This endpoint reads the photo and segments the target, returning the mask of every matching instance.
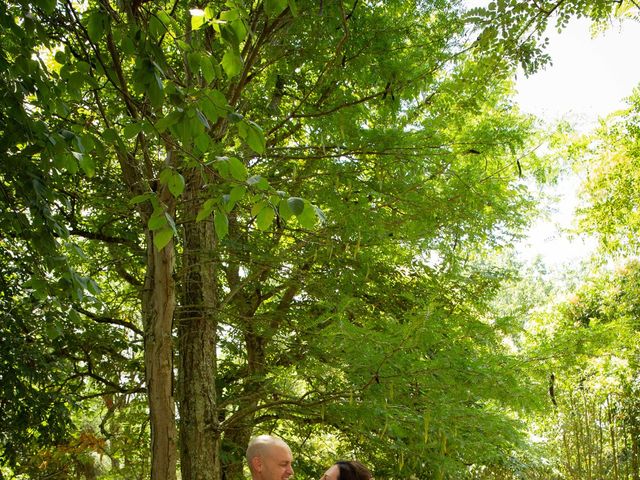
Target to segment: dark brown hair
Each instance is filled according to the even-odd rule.
[[[335,463],[339,469],[339,480],[369,480],[373,478],[372,473],[361,463],[357,461],[340,461]]]

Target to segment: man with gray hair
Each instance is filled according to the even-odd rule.
[[[246,456],[251,474],[253,480],[288,480],[293,474],[292,463],[293,459],[291,451],[286,443],[282,439],[268,435],[261,435],[251,439],[248,445]]]

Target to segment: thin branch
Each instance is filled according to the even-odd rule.
[[[87,310],[81,307],[76,305],[74,309],[94,321],[100,323],[123,326],[142,337],[145,333],[137,327],[132,323],[127,321],[105,316],[101,316]]]
[[[125,245],[135,249],[140,250],[137,244],[130,240],[118,237],[115,237],[101,233],[97,232],[93,232],[74,227],[70,230],[70,234],[84,238],[90,240],[96,240],[107,243],[112,244],[116,244]]]

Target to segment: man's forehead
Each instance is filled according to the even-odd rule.
[[[273,456],[288,458],[292,456],[290,448],[283,442],[279,442],[271,445],[268,453]]]

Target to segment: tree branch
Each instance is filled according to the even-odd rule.
[[[123,320],[116,319],[111,317],[101,316],[87,310],[77,305],[74,305],[74,309],[94,321],[98,323],[117,325],[125,327],[143,338],[144,332],[134,325],[133,323]]]

